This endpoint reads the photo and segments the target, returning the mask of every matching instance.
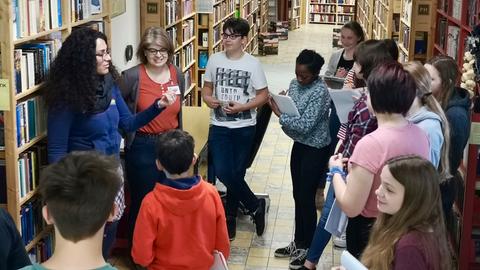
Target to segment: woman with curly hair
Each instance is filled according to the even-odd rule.
[[[160,97],[169,91],[175,92],[176,96],[174,103],[168,107],[148,124],[137,131],[127,134],[125,144],[125,164],[126,174],[129,186],[131,202],[129,213],[129,238],[131,238],[141,203],[146,194],[153,190],[156,182],[167,178],[163,172],[158,170],[155,162],[156,158],[155,146],[158,136],[167,131],[181,127],[181,112],[184,89],[184,76],[181,70],[172,63],[174,51],[174,46],[172,41],[165,30],[159,27],[151,27],[145,30],[136,54],[141,63],[123,72],[119,85],[123,96],[129,108],[132,113],[141,112],[148,108],[152,101]]]
[[[383,168],[380,176],[381,182],[375,192],[377,199],[377,206],[380,213],[373,227],[369,242],[362,256],[361,262],[369,269],[383,270],[394,269],[417,269],[440,270],[452,269],[451,255],[448,246],[443,218],[439,185],[440,177],[435,168],[430,161],[416,156],[400,156],[389,160]]]
[[[106,36],[102,33],[90,28],[81,28],[73,31],[63,44],[52,65],[46,81],[42,86],[48,111],[48,159],[50,163],[56,162],[71,151],[87,151],[94,150],[107,155],[119,156],[120,144],[121,137],[119,131],[131,132],[145,125],[171,104],[169,95],[164,95],[155,101],[143,112],[133,116],[130,112],[121,95],[116,82],[118,75],[112,64]],[[123,213],[124,207],[123,185],[115,201],[117,211],[111,223],[107,224],[103,246],[103,253],[106,258],[115,239],[116,226]]]

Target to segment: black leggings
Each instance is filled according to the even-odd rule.
[[[315,196],[318,185],[325,186],[325,181],[324,168],[330,156],[329,145],[320,149],[295,142],[292,149],[290,167],[292,179],[293,193],[295,204],[295,234],[294,238],[297,248],[308,248],[312,240],[316,228],[317,218],[317,213],[315,205]]]
[[[359,215],[353,218],[349,218],[346,233],[347,250],[355,257],[359,259],[364,250],[367,246],[371,230],[376,218],[369,218]]]

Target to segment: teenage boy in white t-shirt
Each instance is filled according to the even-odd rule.
[[[267,81],[263,70],[259,61],[243,50],[248,41],[247,37],[250,27],[246,20],[238,18],[229,18],[223,25],[222,40],[225,50],[211,56],[206,67],[202,97],[205,103],[212,109],[208,143],[216,175],[227,188],[226,206],[227,226],[230,240],[234,240],[236,233],[236,216],[240,201],[252,216],[256,227],[257,235],[262,235],[265,229],[266,215],[266,199],[258,199],[244,180],[247,164],[254,139],[256,122],[256,108],[266,103],[268,96]]]

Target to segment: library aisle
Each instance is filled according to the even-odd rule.
[[[285,246],[293,239],[294,213],[294,204],[292,194],[292,187],[289,166],[290,151],[293,143],[291,139],[284,134],[278,122],[278,118],[273,115],[261,146],[254,162],[247,172],[246,179],[254,192],[269,194],[271,202],[268,217],[268,222],[266,231],[262,237],[258,237],[255,232],[255,228],[248,216],[239,215],[236,239],[231,242],[231,253],[228,263],[230,270],[283,270],[288,269],[289,260],[285,258],[275,258],[273,254],[276,248]],[[306,48],[315,50],[325,57],[326,64],[331,53],[332,26],[307,24],[296,30],[289,32],[289,39],[280,42],[279,54],[258,57],[262,63],[269,83],[270,91],[277,92],[287,88],[291,80],[295,75],[295,58],[301,50]],[[341,250],[333,248],[331,241],[326,248],[318,266],[318,270],[329,270],[333,266],[339,265],[339,258]],[[127,269],[122,258],[115,258],[110,262],[120,269]]]

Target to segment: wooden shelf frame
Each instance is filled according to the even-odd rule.
[[[358,9],[356,4],[347,4],[343,3],[339,4],[337,1],[330,3],[321,3],[317,1],[310,1],[308,5],[308,15],[309,23],[320,24],[325,24],[342,25],[349,21],[354,20],[356,13]],[[332,21],[328,20],[328,21],[322,19],[319,21],[314,20],[316,16],[314,15],[321,15],[334,16],[332,17],[327,17],[330,19],[334,18]],[[314,10],[317,6],[321,7],[327,7],[334,10],[326,11],[318,11]],[[349,12],[344,12],[344,8],[348,7],[352,10]],[[348,17],[347,16],[351,19],[345,20],[340,18]]]

